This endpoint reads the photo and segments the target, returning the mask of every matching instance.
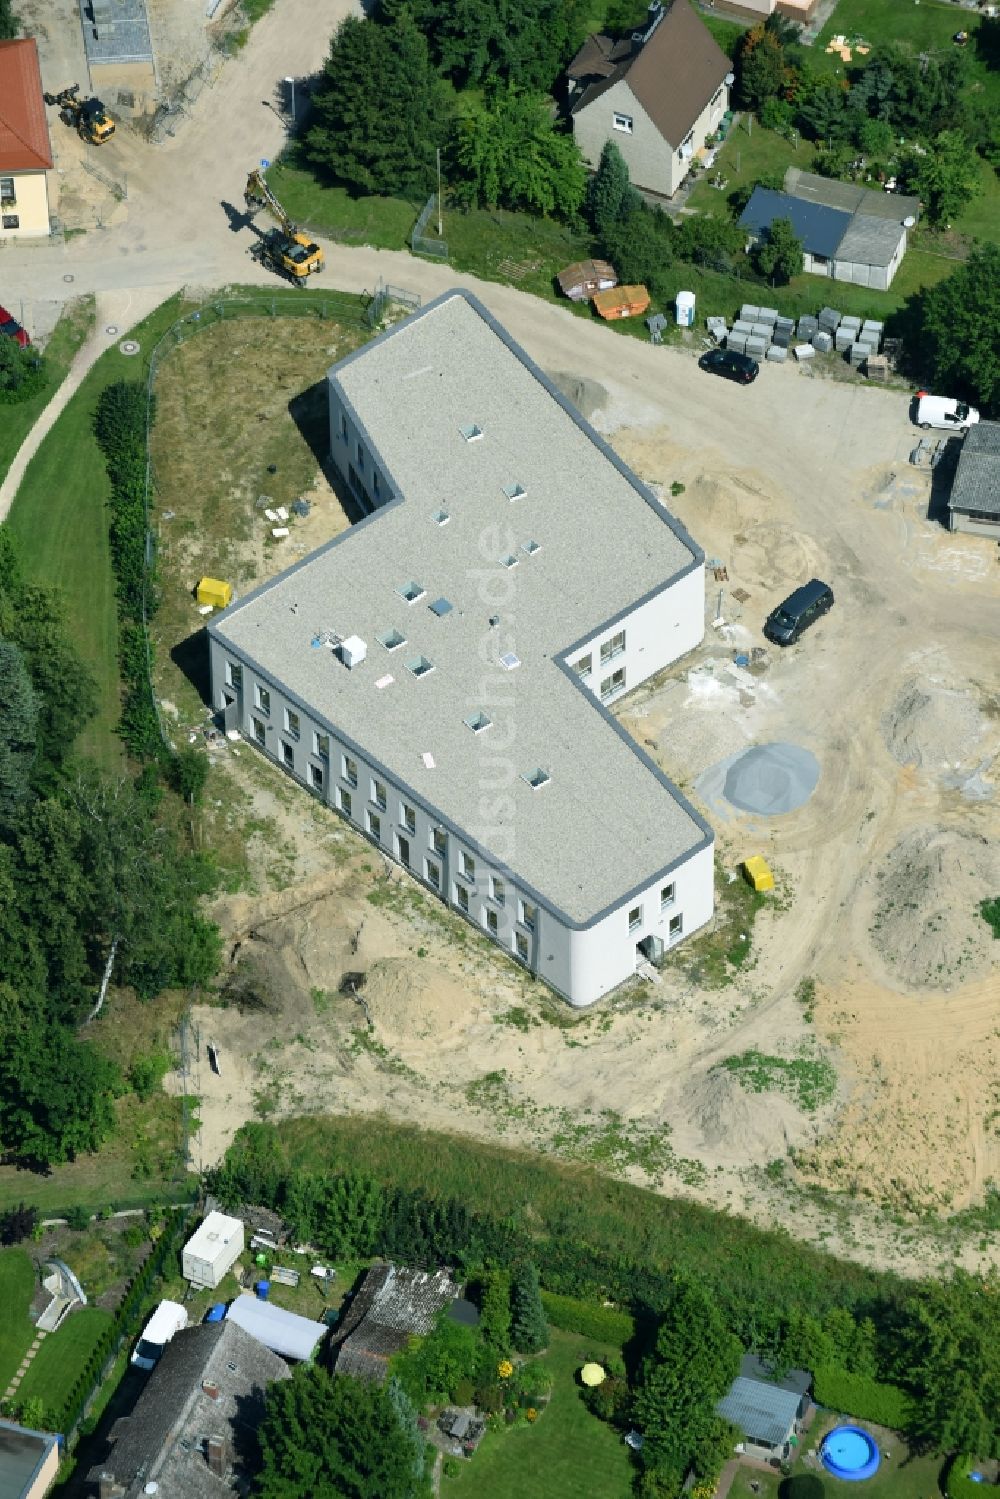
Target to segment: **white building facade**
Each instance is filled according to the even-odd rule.
[[[704,630],[704,555],[474,298],[451,292],[333,368],[329,377],[331,458],[367,516],[348,531],[220,615],[209,626],[213,704],[243,735],[420,882],[573,1004],[591,1004],[708,921],[713,911],[713,836],[708,826],[610,714],[607,706],[697,645]],[[621,529],[603,558],[580,549],[580,507],[589,503],[604,535],[611,516]]]

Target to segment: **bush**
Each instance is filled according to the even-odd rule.
[[[629,1313],[613,1308],[599,1306],[565,1295],[542,1291],[542,1302],[548,1322],[556,1328],[606,1342],[625,1344],[635,1335],[635,1321]]]
[[[12,339],[0,335],[0,405],[17,404],[29,399],[43,389],[47,381],[47,375],[42,358],[32,349],[23,349]]]
[[[16,1245],[33,1236],[38,1225],[38,1217],[37,1208],[22,1203],[7,1210],[0,1217],[0,1245],[9,1246]]]
[[[952,1458],[948,1466],[945,1484],[945,1489],[948,1499],[982,1499],[983,1485],[972,1480],[970,1474],[977,1466],[977,1459],[970,1455],[958,1453]]]
[[[457,1381],[452,1392],[452,1397],[455,1404],[461,1406],[467,1406],[472,1404],[474,1400],[474,1387],[471,1380],[463,1378]]]
[[[67,1223],[69,1228],[75,1231],[85,1231],[90,1225],[90,1212],[80,1204],[76,1204],[67,1211]]]
[[[147,1236],[144,1228],[137,1222],[132,1222],[124,1231],[122,1237],[126,1246],[133,1249],[140,1247],[146,1240]]]
[[[595,1416],[612,1425],[624,1423],[630,1402],[630,1393],[626,1379],[616,1376],[609,1376],[600,1385],[585,1390],[584,1397],[585,1403]]]
[[[159,1091],[164,1077],[172,1065],[170,1055],[162,1050],[138,1058],[133,1062],[128,1075],[133,1090],[140,1099],[146,1100],[155,1092]]]
[[[825,1491],[821,1478],[817,1474],[803,1473],[784,1479],[780,1484],[778,1490],[779,1499],[824,1499]]]
[[[474,1392],[474,1400],[479,1409],[488,1414],[494,1414],[503,1410],[506,1397],[506,1391],[497,1381],[485,1381],[477,1386]]]
[[[868,1420],[896,1431],[905,1432],[912,1423],[914,1415],[914,1403],[912,1397],[898,1386],[829,1366],[814,1370],[814,1395],[818,1403],[854,1417]]]

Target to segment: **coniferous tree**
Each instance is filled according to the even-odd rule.
[[[22,653],[12,642],[0,638],[0,828],[10,827],[17,817],[27,797],[36,751],[39,706]]]
[[[605,143],[597,171],[588,184],[586,206],[591,225],[603,245],[616,225],[628,218],[642,203],[631,184],[628,167],[616,144],[610,140]]]
[[[532,1261],[524,1261],[514,1269],[511,1286],[512,1336],[514,1348],[520,1353],[533,1354],[540,1352],[548,1343],[548,1330],[541,1298],[537,1268]]]

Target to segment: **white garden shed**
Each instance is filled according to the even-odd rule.
[[[182,1274],[191,1284],[198,1287],[215,1288],[231,1268],[244,1249],[244,1226],[241,1220],[214,1210],[207,1215],[182,1251]]]

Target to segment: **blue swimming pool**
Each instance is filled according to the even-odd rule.
[[[831,1475],[846,1481],[859,1481],[872,1477],[879,1467],[880,1457],[878,1445],[873,1437],[862,1428],[851,1425],[843,1425],[833,1429],[824,1440],[820,1455],[823,1465]]]

